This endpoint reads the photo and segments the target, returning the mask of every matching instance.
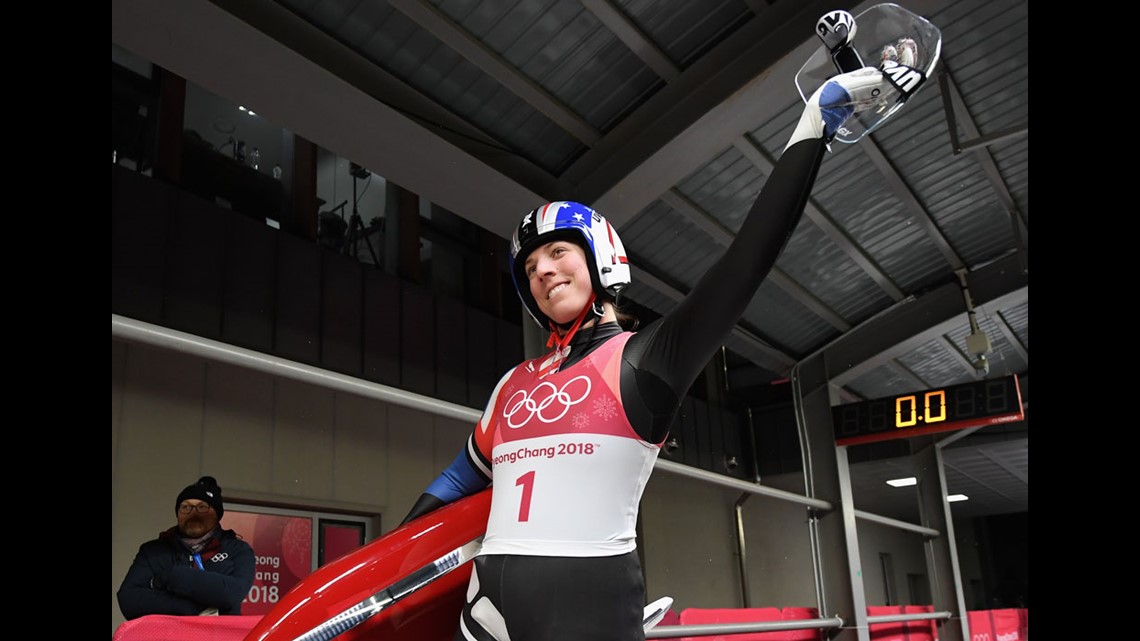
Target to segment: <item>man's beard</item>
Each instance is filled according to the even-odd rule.
[[[198,517],[193,517],[186,521],[182,529],[184,534],[190,537],[195,538],[199,537],[207,533],[209,529],[205,520]]]

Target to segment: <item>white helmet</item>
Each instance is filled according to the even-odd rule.
[[[537,246],[557,240],[569,240],[582,246],[587,254],[593,288],[600,299],[615,299],[620,291],[631,282],[628,260],[622,243],[615,229],[596,211],[580,203],[568,201],[557,201],[548,203],[528,213],[520,222],[511,239],[511,274],[520,298],[536,322],[544,329],[549,329],[551,319],[541,312],[530,290],[529,281],[525,273],[526,258]]]

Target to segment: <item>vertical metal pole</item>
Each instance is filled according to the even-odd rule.
[[[815,355],[797,363],[792,369],[791,381],[804,468],[804,481],[807,496],[825,500],[842,509],[826,511],[816,508],[810,509],[808,523],[820,614],[840,616],[844,621],[861,620],[862,626],[844,627],[833,638],[837,641],[869,641],[866,620],[867,614],[849,469],[844,448],[836,446],[832,421],[831,392],[827,377],[826,358]],[[848,576],[845,581],[842,572],[843,567],[848,567]]]
[[[870,641],[867,607],[857,532],[849,465],[846,446],[836,446],[836,453],[841,499],[841,507],[846,541],[849,578],[852,590],[853,610],[858,641]]]
[[[743,493],[736,501],[734,505],[734,510],[737,538],[739,574],[742,598],[742,607],[747,608],[751,607],[749,585],[747,575],[746,552],[746,546],[742,513],[742,505],[752,496],[748,493]]]
[[[939,637],[948,641],[970,641],[968,618],[962,584],[950,504],[946,499],[947,491],[944,464],[941,447],[934,444],[920,450],[912,455],[916,472],[921,525],[943,532],[942,536],[926,539],[924,545],[927,558],[928,576],[932,589],[935,610],[951,611],[953,616],[942,624]]]

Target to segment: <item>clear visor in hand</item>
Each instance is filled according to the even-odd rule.
[[[856,105],[856,114],[839,129],[834,140],[845,143],[854,143],[880,126],[904,104],[931,76],[940,56],[941,44],[941,31],[924,18],[895,4],[886,3],[873,6],[855,16],[855,36],[852,43],[861,65],[877,67],[888,76],[892,86],[891,90],[880,93],[872,104]],[[839,69],[835,58],[822,44],[796,74],[795,83],[805,104],[820,86],[835,75],[856,69]],[[852,58],[849,54],[841,59],[849,65]]]

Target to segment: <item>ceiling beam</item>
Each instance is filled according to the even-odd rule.
[[[592,13],[602,24],[625,44],[629,49],[661,78],[667,82],[674,80],[680,75],[680,70],[667,55],[656,46],[622,11],[606,0],[579,0],[584,7]]]
[[[1003,336],[1011,347],[1024,361],[1028,366],[1028,351],[1022,343],[1000,311],[993,316],[994,322]]]
[[[820,350],[825,356],[829,368],[828,377],[831,384],[843,386],[871,370],[911,351],[924,343],[938,339],[967,322],[960,284],[955,280],[916,296],[907,298],[854,328]],[[967,277],[972,299],[976,305],[993,305],[1003,308],[1013,306],[1028,299],[1028,274],[1019,270],[1017,256],[1009,255],[972,272]]]
[[[503,59],[500,55],[482,43],[432,5],[423,0],[388,0],[389,4],[489,76],[587,146],[595,145],[602,136],[600,132],[540,86]]]
[[[778,2],[747,23],[690,66],[606,135],[606,140],[586,153],[565,174],[565,179],[578,186],[582,194],[619,229],[665,193],[760,122],[772,119],[800,97],[795,92],[794,75],[818,45],[814,35],[815,22],[827,11],[841,8],[835,2],[815,1],[806,3]]]
[[[997,198],[1010,217],[1015,241],[1020,253],[1024,256],[1023,266],[1027,269],[1028,239],[1028,222],[1016,204],[987,145],[970,147],[969,151],[982,167]],[[980,130],[969,111],[946,62],[942,62],[944,66],[939,76],[939,84],[943,91],[945,108],[951,132],[955,132],[958,125],[969,136],[975,139],[980,138]],[[959,154],[964,149],[956,148],[953,153]],[[1007,137],[1003,132],[1001,139]],[[1024,130],[1027,136],[1027,124]]]

